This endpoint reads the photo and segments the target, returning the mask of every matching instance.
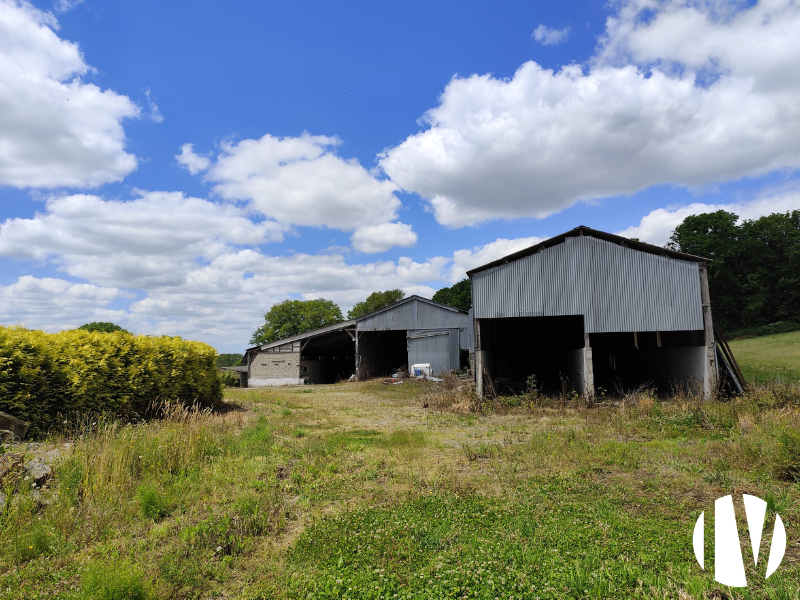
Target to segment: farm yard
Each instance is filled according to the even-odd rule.
[[[796,530],[800,493],[794,479],[800,472],[800,393],[796,387],[762,388],[733,402],[702,402],[686,396],[660,403],[646,392],[589,407],[524,395],[477,405],[474,396],[455,379],[438,384],[416,381],[390,386],[377,381],[287,388],[227,390],[226,409],[213,413],[172,406],[159,421],[124,426],[100,419],[78,424],[48,486],[32,494],[21,488],[4,506],[0,552],[0,598],[797,598],[800,591],[799,551]],[[713,580],[713,556],[700,571],[691,550],[692,527],[700,512],[713,510],[713,499],[728,493],[751,493],[766,499],[770,505],[760,556],[766,556],[775,512],[781,515],[790,538],[782,567],[764,582],[765,559],[754,569],[749,544],[742,543],[749,584],[747,589],[720,588]],[[38,450],[62,446],[67,440],[53,438]]]
[[[517,2],[121,2],[70,0],[0,0],[0,600],[800,600],[800,75],[800,0]]]

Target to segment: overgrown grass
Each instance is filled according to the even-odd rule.
[[[787,383],[794,384],[800,383],[800,331],[736,340],[728,342],[747,382],[763,385]]]
[[[473,405],[467,412],[431,402],[444,391],[427,381],[393,386],[371,383],[227,392],[239,409],[220,414],[174,406],[165,410],[164,419],[130,426],[101,421],[81,432],[56,468],[49,490],[37,498],[19,480],[0,522],[0,597],[5,598],[319,598],[630,598],[705,598],[714,588],[712,560],[702,572],[691,554],[692,525],[702,510],[710,524],[715,498],[732,492],[739,506],[742,493],[754,493],[769,502],[767,532],[779,513],[791,538],[783,566],[765,582],[765,561],[748,567],[749,589],[722,589],[733,598],[797,598],[800,593],[800,553],[792,533],[800,515],[800,387],[764,387],[731,402],[700,402],[686,393],[660,403],[644,390],[619,404],[593,406],[545,401]],[[469,397],[471,390],[453,381],[448,395]],[[750,547],[743,532],[745,561]]]

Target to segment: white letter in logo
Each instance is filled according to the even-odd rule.
[[[733,587],[746,587],[747,583],[733,504],[732,495],[715,500],[715,581]],[[767,503],[756,497],[749,495],[743,495],[749,535],[755,563],[757,564],[767,507]],[[784,556],[786,545],[786,532],[780,516],[776,516],[766,574],[767,579],[778,568]],[[701,513],[696,522],[693,534],[693,549],[699,565],[704,569],[704,513]]]

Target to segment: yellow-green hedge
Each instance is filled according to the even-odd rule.
[[[216,351],[209,345],[174,337],[136,336],[123,332],[105,333],[74,330],[51,334],[36,330],[0,326],[0,410],[29,422],[34,431],[45,431],[52,426],[59,415],[98,411],[124,416],[143,414],[152,401],[198,402],[206,406],[215,405],[222,397],[220,378],[215,365]]]

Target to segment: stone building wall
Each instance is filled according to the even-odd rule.
[[[248,383],[249,387],[259,387],[277,385],[284,385],[301,384],[300,371],[300,352],[259,352],[252,360],[250,367],[249,379]]]

